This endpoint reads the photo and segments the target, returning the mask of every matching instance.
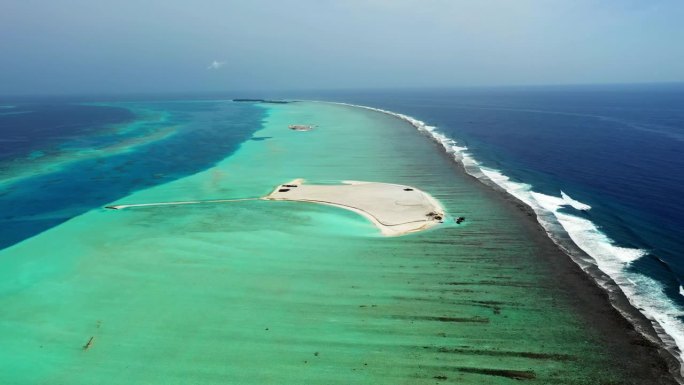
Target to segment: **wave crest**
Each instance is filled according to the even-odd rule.
[[[591,209],[591,206],[575,200],[561,190],[561,196],[566,203],[577,210],[583,211],[587,211]]]

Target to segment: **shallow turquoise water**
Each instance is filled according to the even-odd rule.
[[[511,384],[515,377],[538,383],[591,384],[622,380],[628,373],[606,353],[601,337],[574,310],[576,303],[573,293],[552,281],[547,264],[539,263],[542,248],[534,241],[533,230],[520,224],[519,218],[452,168],[454,164],[414,128],[390,116],[349,107],[319,103],[294,103],[270,107],[262,128],[253,135],[268,139],[244,142],[235,153],[202,172],[129,194],[114,203],[135,203],[252,197],[267,195],[275,185],[300,177],[312,182],[363,180],[415,185],[437,197],[451,215],[468,217],[464,226],[450,224],[406,237],[385,238],[364,218],[338,208],[290,202],[249,201],[212,205],[139,208],[115,211],[96,208],[0,252],[0,307],[5,315],[0,320],[0,383],[24,384],[221,383],[421,384],[442,381],[463,384]],[[288,124],[317,124],[314,131],[296,132],[287,129]]]

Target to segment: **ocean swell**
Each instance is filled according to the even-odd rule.
[[[498,187],[526,204],[535,212],[538,221],[553,241],[561,247],[580,267],[594,278],[601,287],[608,291],[612,300],[615,289],[621,290],[631,305],[650,321],[657,334],[658,341],[637,324],[634,325],[647,339],[657,343],[679,361],[678,380],[681,384],[684,373],[684,322],[684,310],[668,298],[661,283],[632,269],[630,263],[648,254],[646,250],[618,246],[590,220],[568,213],[572,208],[578,212],[590,210],[591,206],[575,200],[560,190],[559,197],[535,192],[529,184],[513,181],[499,170],[488,168],[482,165],[467,151],[468,149],[431,126],[419,120],[406,115],[376,108],[344,103],[337,103],[355,107],[362,108],[391,115],[407,122],[443,146],[446,152],[452,155],[456,161],[462,164],[467,173],[488,185]],[[620,312],[631,321],[638,321],[629,316],[629,312],[613,303]],[[591,274],[592,268],[597,268],[609,278],[604,279],[596,274]]]

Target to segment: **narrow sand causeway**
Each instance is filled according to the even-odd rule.
[[[438,201],[426,193],[411,186],[373,182],[345,181],[344,184],[330,185],[303,184],[301,178],[279,186],[270,194],[264,198],[270,200],[284,200],[325,204],[343,208],[359,213],[370,220],[379,228],[383,235],[390,236],[397,236],[424,230],[443,222],[445,215],[444,210]]]

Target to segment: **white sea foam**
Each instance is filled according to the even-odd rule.
[[[591,206],[578,201],[573,199],[561,190],[561,196],[565,201],[567,204],[578,210],[583,211],[587,211],[591,209]]]
[[[466,171],[479,179],[483,176],[535,210],[539,222],[556,243],[559,238],[555,236],[559,231],[565,232],[576,245],[591,257],[598,268],[605,273],[617,284],[633,306],[651,321],[667,349],[678,357],[680,363],[684,362],[684,325],[680,319],[684,319],[684,310],[666,296],[662,284],[630,268],[631,263],[647,254],[646,250],[618,246],[590,220],[561,211],[562,207],[570,207],[582,211],[590,210],[591,206],[578,201],[561,191],[558,197],[532,191],[532,185],[511,180],[500,171],[482,166],[467,151],[467,147],[459,145],[456,141],[421,121],[406,115],[370,107],[347,104],[351,106],[363,108],[388,114],[408,122],[421,131],[427,133],[458,161],[462,163]],[[680,294],[684,296],[684,287],[680,287]]]

